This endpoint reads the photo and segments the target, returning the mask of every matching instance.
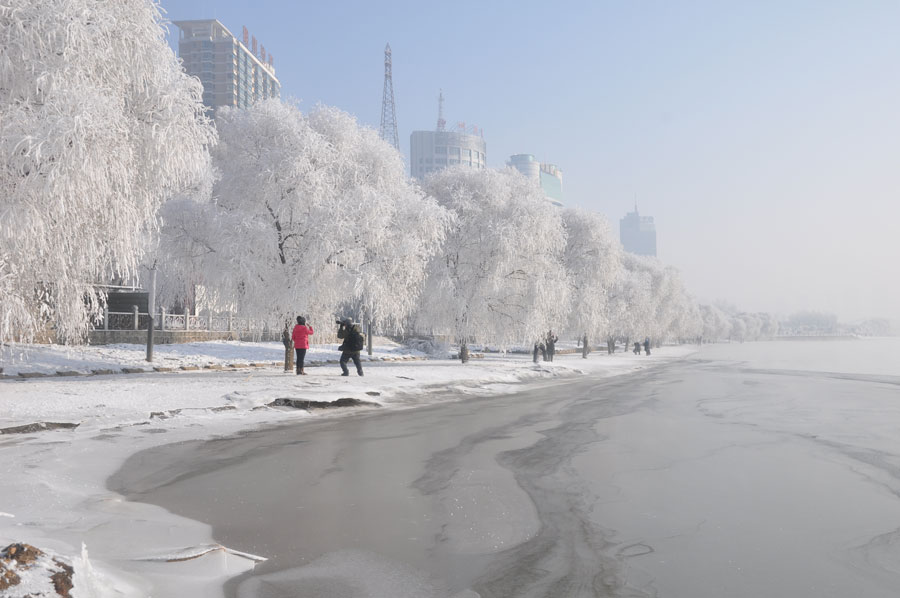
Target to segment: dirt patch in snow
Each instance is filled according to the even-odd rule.
[[[66,598],[70,598],[70,592],[73,588],[73,567],[57,558],[50,557],[40,550],[28,544],[15,543],[4,548],[0,554],[0,591],[3,591],[3,596],[16,596],[15,589],[23,583],[33,586],[33,580],[23,581],[28,578],[41,577],[50,582],[37,585],[54,588],[52,594],[42,590],[35,592],[29,587],[27,595],[36,598],[43,596],[56,596]]]

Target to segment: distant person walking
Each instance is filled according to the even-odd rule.
[[[360,324],[356,323],[352,323],[350,319],[343,319],[336,322],[339,326],[337,334],[338,338],[344,340],[339,349],[342,353],[340,359],[340,366],[342,370],[342,376],[349,376],[348,362],[352,359],[359,376],[364,375],[361,363],[360,354],[365,344],[365,339],[362,333]]]
[[[641,354],[641,343],[639,342],[634,342],[633,354],[637,355]]]
[[[645,352],[645,354],[649,356],[651,354],[650,349],[650,341],[649,337],[645,337],[644,343],[643,344]]]
[[[294,327],[292,333],[292,339],[296,354],[296,375],[305,375],[304,366],[305,356],[309,347],[309,336],[314,334],[313,328],[306,325],[305,317],[299,316],[296,319],[297,323]]]

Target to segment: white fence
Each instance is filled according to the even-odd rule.
[[[274,319],[236,317],[231,314],[210,314],[204,315],[172,314],[166,313],[165,309],[161,309],[154,319],[154,330],[171,330],[257,333],[280,331],[284,324]],[[150,317],[148,313],[141,313],[136,306],[132,312],[113,312],[105,311],[102,326],[94,326],[98,330],[146,330],[150,322]]]

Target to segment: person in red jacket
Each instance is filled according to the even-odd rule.
[[[305,317],[297,316],[297,323],[293,329],[292,334],[293,343],[296,353],[296,371],[297,375],[306,375],[304,368],[304,361],[306,353],[309,347],[309,336],[314,334],[313,328],[306,325]]]

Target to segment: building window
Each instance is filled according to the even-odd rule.
[[[451,147],[450,150],[450,154],[454,156],[459,157],[461,152],[459,147]]]
[[[437,146],[439,147],[435,147],[435,153],[438,154],[446,154],[447,152],[447,147],[441,146]]]

